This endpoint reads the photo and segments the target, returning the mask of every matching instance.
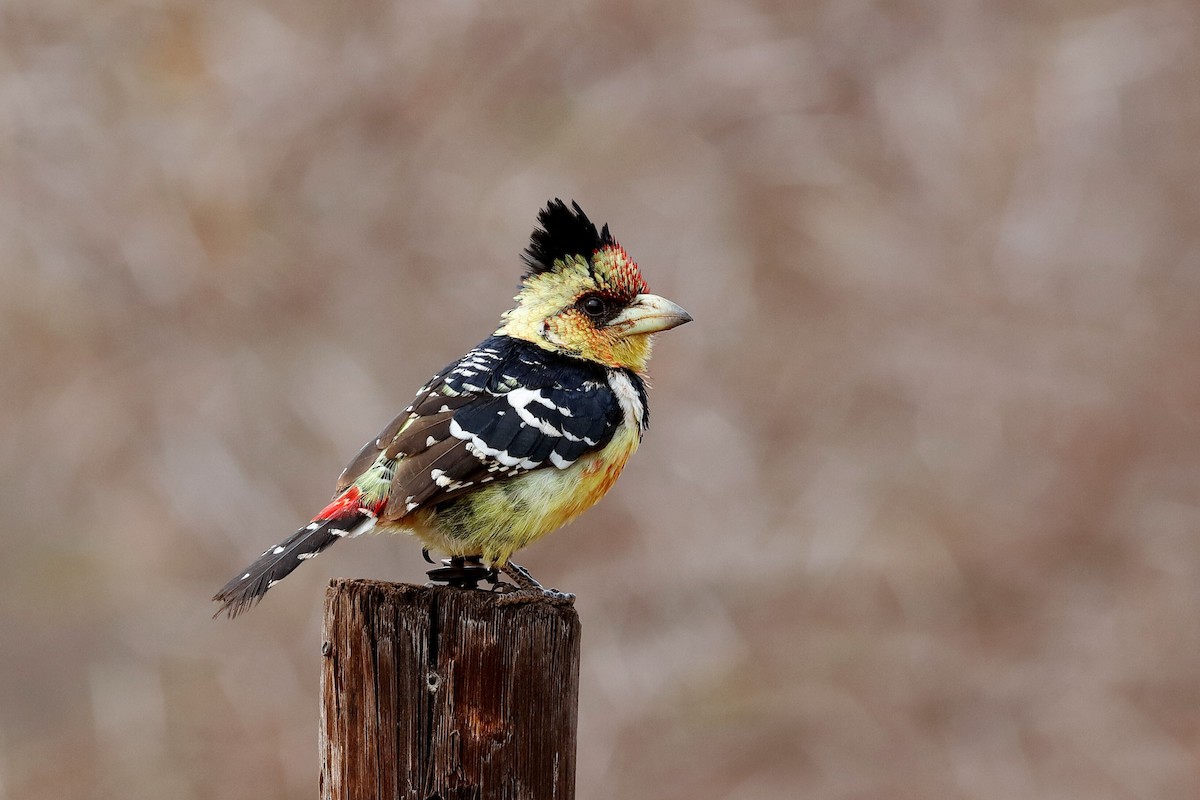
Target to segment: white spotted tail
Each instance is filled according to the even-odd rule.
[[[222,604],[214,616],[226,613],[232,618],[251,607],[272,587],[298,567],[303,561],[313,558],[340,538],[352,538],[371,530],[377,521],[375,515],[366,508],[358,508],[331,518],[314,520],[277,545],[265,551],[238,576],[228,582],[212,599]]]

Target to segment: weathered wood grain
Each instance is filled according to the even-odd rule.
[[[484,591],[336,579],[327,592],[324,635],[321,796],[326,800],[565,800],[574,798],[580,626],[574,608],[543,602],[503,606],[499,596]]]

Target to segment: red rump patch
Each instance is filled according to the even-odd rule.
[[[352,485],[314,517],[314,521],[322,521],[347,517],[357,513],[362,506],[360,501],[362,493],[359,487]]]

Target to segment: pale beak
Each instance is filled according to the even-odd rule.
[[[680,306],[665,298],[654,294],[639,294],[624,310],[609,322],[608,327],[616,330],[623,336],[655,333],[676,327],[692,320],[692,316]]]

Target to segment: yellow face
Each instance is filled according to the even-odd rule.
[[[545,349],[615,367],[643,371],[650,356],[653,334],[691,320],[687,312],[669,300],[649,293],[637,265],[620,246],[613,244],[597,250],[590,259],[577,255],[556,260],[552,270],[526,277],[516,298],[517,306],[503,315],[502,325],[495,333],[525,340]]]

